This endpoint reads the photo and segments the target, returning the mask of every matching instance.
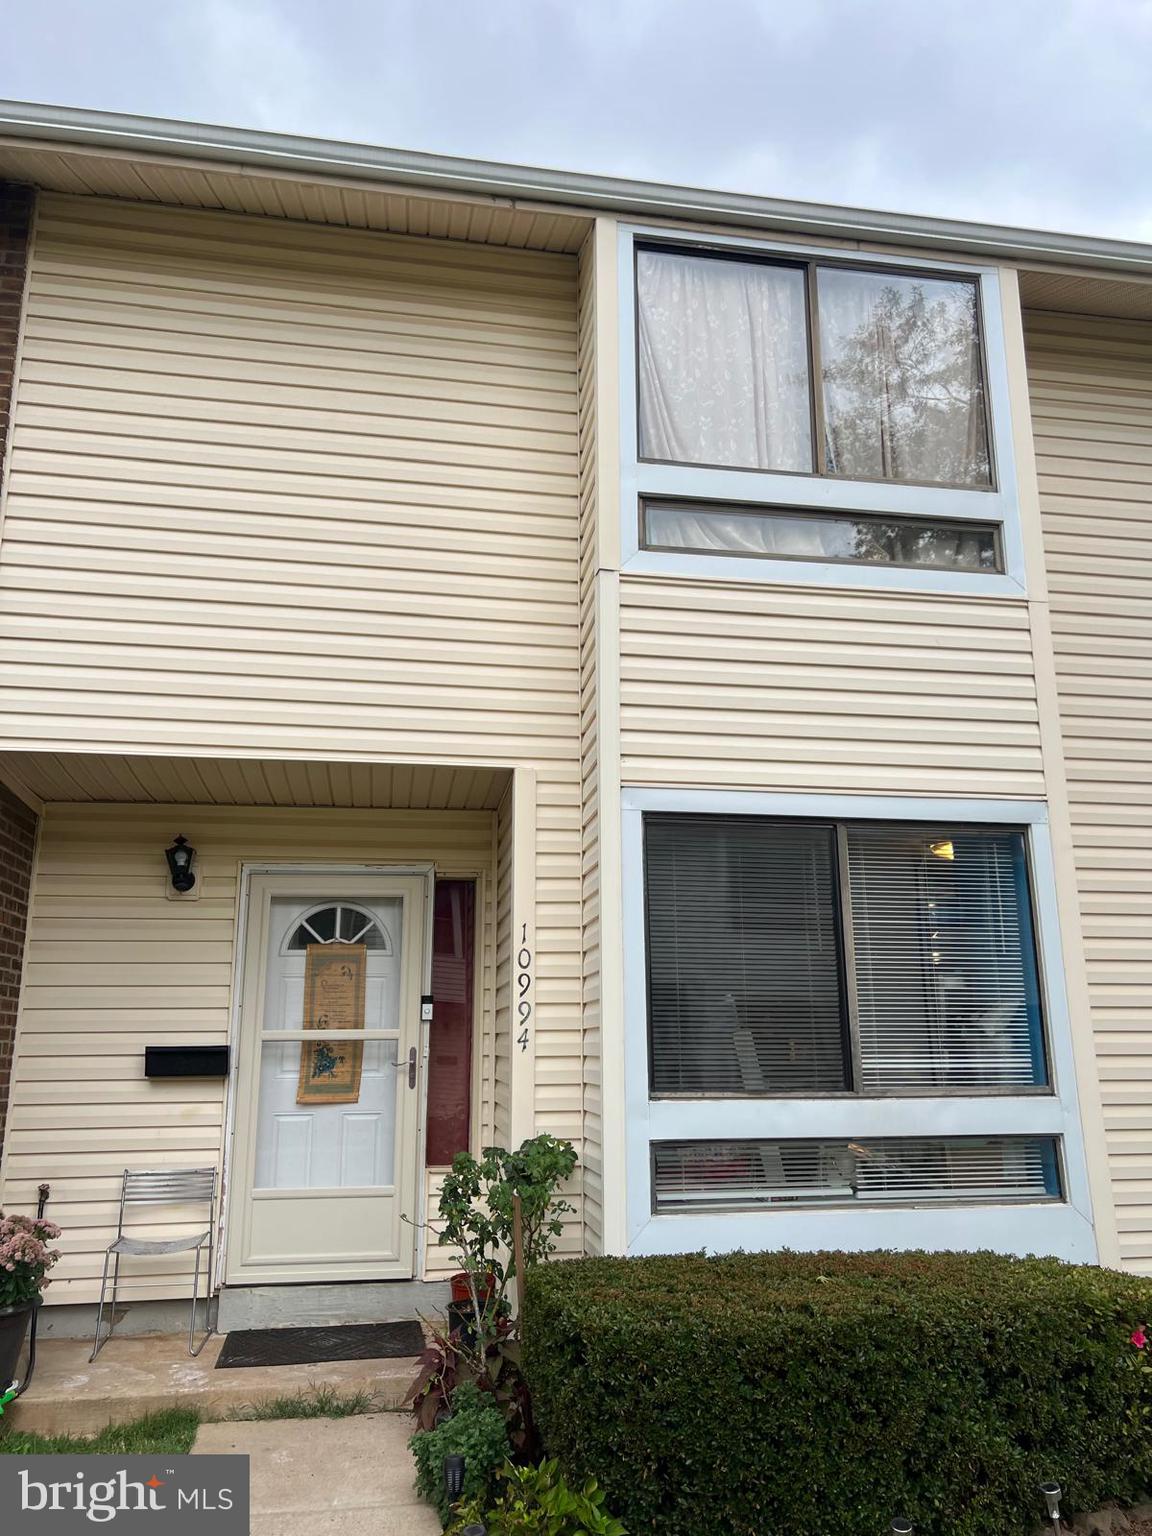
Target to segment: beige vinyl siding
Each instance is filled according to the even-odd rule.
[[[229,1034],[239,870],[242,861],[411,864],[434,861],[441,873],[483,877],[481,1034],[490,1043],[494,1008],[495,895],[492,812],[250,809],[246,807],[51,806],[46,811],[32,903],[27,967],[14,1071],[2,1204],[34,1208],[38,1183],[52,1184],[52,1215],[65,1229],[62,1261],[49,1297],[55,1303],[93,1300],[103,1246],[110,1240],[119,1175],[125,1166],[217,1164],[223,1144],[224,1085],[197,1081],[150,1083],[143,1078],[143,1049],[148,1043],[224,1043]],[[194,901],[169,901],[161,851],[178,829],[198,848],[201,897]],[[145,1282],[136,1297],[185,1293],[186,1286],[165,1279],[164,1264],[141,1260],[131,1273]],[[488,1079],[495,1068],[486,1053],[479,1074]]]
[[[48,195],[42,198],[30,273],[27,322],[0,567],[0,730],[10,747],[148,751],[250,752],[477,762],[568,761],[578,752],[576,262],[570,257]]]
[[[599,742],[598,567],[597,398],[595,237],[593,233],[581,253],[579,291],[578,359],[580,446],[580,630],[581,734],[581,893],[582,932],[581,1017],[583,1096],[582,1106],[584,1247],[598,1254],[603,1249],[603,1190],[601,1053],[600,759]]]
[[[1092,1012],[1122,1258],[1127,1268],[1152,1274],[1152,605],[1152,324],[1036,311],[1026,315],[1026,337],[1061,719]]]
[[[621,599],[623,782],[628,783],[913,794],[1036,797],[1044,792],[1027,606],[1021,601],[794,588],[624,577]]]
[[[537,769],[537,1117],[540,1128],[581,1140],[581,715],[575,257],[47,195],[42,198],[30,280],[28,325],[0,561],[0,733],[13,751],[85,752],[117,764],[183,753],[259,759],[282,791],[276,758],[348,759],[347,778],[331,791],[345,798],[363,764],[376,773],[478,772],[528,763]],[[482,1105],[481,1126],[500,1135],[503,1106],[496,1096]],[[498,1096],[502,1038],[492,1040],[492,1094]]]
[[[442,1228],[437,1218],[438,1206],[445,1169],[427,1169],[425,1175],[425,1207],[427,1223],[424,1248],[424,1278],[431,1281],[444,1280],[458,1271],[460,1265],[456,1261],[459,1257],[450,1245],[439,1245],[439,1235]]]
[[[525,829],[534,890],[535,937],[531,965],[531,1031],[534,1065],[525,1101],[517,1114],[516,1063],[521,1060],[515,1038],[522,1024],[517,1015],[521,913],[517,916],[514,873],[517,858],[515,801],[516,785],[511,786],[497,810],[495,834],[496,896],[494,1098],[494,1137],[501,1146],[517,1143],[522,1135],[547,1134],[572,1141],[582,1156],[582,1074],[580,1016],[581,929],[580,922],[580,783],[578,762],[567,770],[537,769],[535,785],[535,814]],[[579,1201],[575,1212],[566,1222],[558,1251],[577,1254],[581,1248]]]
[[[582,1150],[581,913],[581,784],[579,760],[566,769],[538,769],[536,785],[536,948],[535,1131],[571,1140]]]

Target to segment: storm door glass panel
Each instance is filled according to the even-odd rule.
[[[780,471],[811,472],[813,466],[805,270],[801,268],[640,249],[637,268],[640,455],[646,459]]]
[[[1024,833],[1014,829],[967,829],[944,826],[862,823],[847,828],[848,860],[863,1091],[972,1093],[1033,1087],[1047,1083],[1037,968]]]
[[[656,815],[645,818],[651,1084],[654,1094],[764,1095],[842,1091],[850,1087],[838,942],[837,882],[834,829],[826,825],[774,823],[763,819]]]
[[[991,461],[979,331],[977,285],[972,281],[822,267],[816,274],[827,471],[849,478],[982,487],[991,485]]]
[[[262,1047],[255,1187],[281,1189],[336,1188],[371,1188],[393,1184],[397,1085],[397,1042],[377,1039],[362,1044],[345,1041],[322,1042],[314,1046],[296,1041],[266,1041]],[[301,1102],[302,1055],[320,1053],[319,1067],[354,1079],[355,1098],[348,1102]]]
[[[368,1189],[392,1186],[395,1176],[401,952],[402,903],[397,897],[366,903],[340,902],[307,905],[291,897],[273,900],[260,1062],[254,1187],[258,1189]],[[296,1038],[276,1038],[292,1031]]]

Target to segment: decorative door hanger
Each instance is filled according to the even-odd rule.
[[[310,944],[306,950],[303,1029],[310,1031],[363,1030],[365,1026],[367,949],[364,944],[336,944]],[[297,1104],[354,1103],[359,1102],[364,1044],[345,1040],[303,1043],[297,1094]]]

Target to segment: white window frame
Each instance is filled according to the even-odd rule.
[[[936,261],[640,226],[621,226],[618,241],[621,457],[621,568],[626,574],[687,577],[726,582],[780,583],[1007,597],[1026,596],[1026,568],[1019,513],[1000,269],[992,266]],[[991,490],[852,480],[826,476],[648,462],[639,458],[636,338],[637,328],[635,253],[637,242],[708,254],[711,249],[804,260],[829,258],[865,269],[901,269],[968,277],[977,281],[989,432],[996,484]],[[987,572],[648,550],[640,546],[640,503],[645,496],[736,506],[742,503],[770,509],[890,515],[939,522],[981,522],[999,525],[1004,571]]]
[[[777,1249],[986,1248],[1009,1254],[1049,1254],[1079,1262],[1096,1262],[1097,1252],[1068,1011],[1047,807],[1036,801],[970,800],[678,789],[626,789],[622,792],[627,1250],[630,1254]],[[643,816],[652,812],[935,823],[1009,824],[1027,832],[1042,1003],[1047,1029],[1051,1093],[897,1097],[653,1099],[650,1094],[643,840]],[[1064,1191],[1059,1201],[893,1207],[877,1206],[653,1214],[651,1144],[659,1141],[805,1138],[839,1140],[870,1136],[1031,1135],[1059,1137]]]

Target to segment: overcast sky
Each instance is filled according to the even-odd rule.
[[[1152,240],[1152,0],[0,0],[0,96],[188,119],[792,197]]]

